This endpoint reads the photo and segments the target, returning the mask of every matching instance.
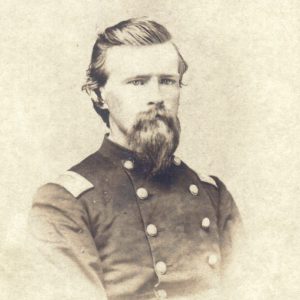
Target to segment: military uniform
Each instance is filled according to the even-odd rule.
[[[59,179],[40,188],[35,197],[31,213],[31,230],[34,237],[48,251],[49,257],[55,264],[55,253],[61,255],[61,262],[68,259],[68,266],[73,265],[84,275],[86,279],[104,290],[108,299],[178,299],[188,299],[194,295],[198,295],[201,300],[201,293],[219,286],[223,268],[227,264],[231,251],[234,232],[240,223],[238,210],[230,194],[219,178],[200,175],[191,169],[177,157],[173,156],[173,163],[164,174],[149,179],[145,173],[143,164],[131,151],[112,142],[106,136],[100,149],[64,174]]]

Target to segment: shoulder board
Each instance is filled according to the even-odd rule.
[[[67,171],[61,175],[55,180],[51,182],[59,185],[63,187],[75,197],[77,197],[83,193],[84,192],[93,188],[94,186],[92,183],[85,178],[79,174],[73,171]]]
[[[201,181],[208,183],[215,186],[217,189],[218,187],[218,186],[216,182],[211,176],[198,173],[197,173]]]

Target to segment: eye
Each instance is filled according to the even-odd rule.
[[[145,83],[145,81],[141,79],[136,79],[138,80],[133,80],[128,82],[128,84],[131,84],[135,86],[144,85]]]
[[[164,78],[160,80],[160,83],[166,85],[176,85],[177,83],[177,81],[173,79],[165,78]]]

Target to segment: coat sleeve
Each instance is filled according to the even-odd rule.
[[[219,179],[217,177],[213,177],[217,184],[218,188],[218,203],[217,208],[218,220],[218,224],[220,239],[220,243],[223,265],[224,270],[228,267],[235,258],[238,253],[240,246],[243,241],[244,237],[244,231],[240,213],[238,208],[231,194],[227,189],[223,182]]]
[[[56,285],[55,289],[60,288],[62,294],[60,299],[106,299],[105,291],[103,283],[103,273],[100,260],[96,246],[89,228],[89,219],[82,200],[75,197],[63,187],[57,184],[50,183],[40,188],[35,196],[29,217],[29,235],[34,243],[34,247],[42,258],[42,267],[44,275],[46,274],[45,284],[51,282]],[[56,294],[54,295],[50,293],[53,297],[49,297],[49,299],[58,299]],[[59,282],[53,281],[53,278],[60,278]],[[35,276],[39,276],[38,272]]]

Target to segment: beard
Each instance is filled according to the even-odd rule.
[[[172,162],[172,156],[176,149],[179,143],[180,133],[180,123],[178,118],[173,116],[162,104],[156,106],[148,111],[139,113],[134,124],[127,134],[127,141],[131,149],[136,152],[137,156],[143,162],[144,170],[148,175],[152,177],[156,175],[164,173],[170,166]]]

